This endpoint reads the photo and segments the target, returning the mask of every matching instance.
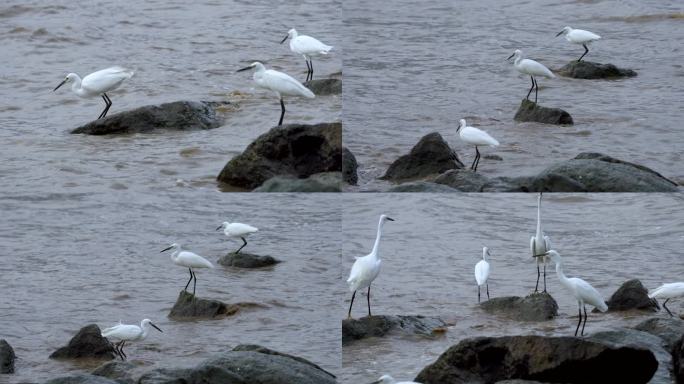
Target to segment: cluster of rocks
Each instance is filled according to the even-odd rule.
[[[342,321],[342,344],[347,344],[353,341],[371,337],[381,337],[386,335],[392,331],[398,331],[404,334],[415,335],[430,337],[441,333],[448,324],[438,317],[412,316],[398,316],[376,315],[364,317],[357,319],[346,319]]]

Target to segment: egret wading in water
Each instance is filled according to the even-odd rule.
[[[487,298],[489,301],[488,279],[490,271],[490,264],[486,259],[487,255],[491,257],[488,247],[483,247],[483,252],[482,259],[475,266],[474,272],[476,281],[478,286],[478,304],[480,301],[480,289],[484,284],[486,287]]]
[[[281,42],[282,45],[289,37],[290,41],[289,46],[292,52],[302,55],[305,59],[307,67],[307,74],[306,81],[313,79],[313,69],[312,56],[327,55],[333,47],[325,44],[318,40],[310,36],[304,35],[299,35],[296,29],[292,28]]]
[[[582,45],[584,47],[585,51],[576,62],[580,62],[585,55],[590,51],[586,45],[601,38],[600,36],[592,32],[580,29],[574,29],[568,26],[567,26],[555,36],[564,35],[566,40],[569,42]]]
[[[116,89],[127,79],[131,78],[135,72],[121,67],[115,66],[92,73],[86,76],[82,79],[76,73],[69,73],[65,78],[58,86],[54,88],[53,93],[63,85],[70,82],[72,83],[71,89],[77,95],[82,98],[91,98],[101,96],[105,102],[106,106],[97,119],[105,117],[112,104],[111,100],[106,93]]]
[[[649,291],[648,297],[654,299],[662,298],[666,300],[663,303],[663,308],[667,311],[670,316],[673,316],[672,312],[667,308],[666,303],[671,299],[682,297],[684,296],[684,282],[677,282],[675,283],[668,283],[664,284],[650,292]]]
[[[476,172],[480,157],[478,146],[490,146],[495,147],[499,145],[499,142],[484,131],[467,125],[465,119],[460,119],[457,131],[459,134],[461,140],[468,144],[474,145],[476,150],[476,155],[470,169]]]
[[[128,357],[122,349],[127,341],[136,341],[145,339],[148,335],[150,326],[163,333],[161,329],[152,323],[150,319],[145,319],[141,321],[140,326],[123,324],[120,323],[112,327],[103,329],[101,332],[101,336],[108,338],[112,338],[120,340],[113,346],[116,352],[123,361]]]
[[[246,67],[238,70],[238,72],[255,69],[253,78],[257,86],[274,92],[279,97],[281,108],[281,113],[278,125],[282,125],[283,119],[285,112],[285,105],[283,100],[283,96],[296,96],[310,98],[314,98],[315,94],[298,81],[285,73],[266,68],[261,62],[255,62]]]
[[[388,375],[382,375],[378,380],[371,383],[369,384],[420,384],[412,381],[407,381],[397,382],[392,376]]]
[[[213,265],[207,260],[201,256],[189,251],[183,250],[181,245],[174,243],[160,252],[164,252],[173,249],[173,253],[171,255],[171,259],[174,264],[189,268],[190,277],[184,289],[186,292],[190,283],[194,278],[193,289],[193,296],[195,295],[196,285],[196,277],[194,269],[201,268],[213,268]]]
[[[538,286],[540,278],[540,270],[539,265],[542,263],[543,267],[544,287],[543,292],[547,292],[546,283],[546,266],[549,260],[546,256],[544,256],[547,251],[551,250],[551,245],[550,238],[543,233],[541,222],[541,207],[542,193],[539,193],[538,197],[537,216],[537,224],[535,236],[532,236],[530,240],[530,248],[532,255],[536,262],[537,266],[537,280],[534,293],[538,292]]]
[[[537,103],[538,85],[535,77],[540,76],[548,78],[555,78],[555,76],[548,68],[536,61],[523,58],[522,50],[516,50],[508,59],[514,58],[514,66],[519,72],[530,76],[532,85],[525,99],[528,100],[533,88],[535,91],[535,103]]]
[[[234,253],[238,254],[242,248],[244,248],[247,244],[246,238],[250,235],[257,232],[258,229],[247,224],[237,223],[224,222],[216,229],[217,231],[223,229],[225,235],[232,239],[240,239],[243,241],[243,245]]]
[[[556,270],[560,283],[574,295],[578,303],[579,313],[579,321],[575,333],[576,337],[581,323],[582,323],[582,310],[584,310],[584,324],[582,327],[581,336],[583,336],[584,329],[586,325],[587,315],[586,308],[586,304],[593,306],[602,312],[607,311],[608,307],[599,292],[588,283],[580,278],[567,278],[563,271],[562,259],[558,252],[554,250],[549,250],[544,254],[552,261],[556,264]]]
[[[393,221],[395,220],[383,214],[380,217],[378,224],[376,238],[373,248],[370,254],[362,257],[357,257],[353,265],[347,282],[350,288],[353,293],[347,318],[351,318],[351,313],[356,291],[367,287],[368,316],[371,316],[370,299],[370,292],[371,284],[377,277],[380,272],[381,261],[379,257],[379,245],[382,234],[383,225],[387,221]]]

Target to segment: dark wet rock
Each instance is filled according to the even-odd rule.
[[[101,365],[91,372],[92,375],[104,377],[115,381],[121,384],[134,384],[135,380],[130,372],[137,367],[133,364],[126,361],[120,361],[116,360],[105,363]]]
[[[289,176],[276,176],[269,179],[260,186],[251,192],[341,192],[342,176],[341,172],[326,172],[312,175],[310,177],[302,179]]]
[[[637,76],[636,72],[630,69],[619,68],[612,64],[603,64],[594,62],[584,61],[579,62],[575,61],[571,61],[560,69],[557,72],[562,76],[583,79],[612,79]]]
[[[539,381],[529,380],[516,379],[512,379],[510,380],[506,380],[498,381],[494,384],[546,384],[544,383]]]
[[[544,107],[524,98],[519,108],[514,117],[515,121],[528,122],[536,122],[548,124],[563,125],[573,125],[573,120],[569,113],[559,108],[552,108]]]
[[[185,291],[181,291],[177,300],[167,317],[176,320],[209,319],[220,318],[237,314],[240,310],[248,308],[261,307],[261,305],[252,303],[245,303],[229,304],[216,300],[204,299],[197,297],[190,293]]]
[[[341,122],[311,125],[301,124],[290,124],[273,128],[268,132],[260,136],[246,148],[244,152],[230,160],[219,174],[217,180],[235,187],[251,190],[258,187],[267,180],[275,176],[291,176],[297,178],[305,178],[317,173],[328,172],[341,172],[342,168]]]
[[[426,336],[432,336],[438,331],[447,325],[443,320],[435,317],[413,316],[397,316],[375,315],[377,316],[364,317],[357,319],[346,319],[342,321],[342,344],[369,337],[381,337],[394,330],[400,330],[405,333]]]
[[[482,158],[485,159],[497,161],[503,161],[503,158],[500,156],[496,154],[485,154],[487,155],[482,155]]]
[[[216,128],[223,125],[224,119],[217,111],[218,107],[228,105],[228,102],[206,102],[178,101],[164,104],[144,106],[133,110],[120,112],[91,122],[73,130],[71,134],[82,134],[99,135],[145,133],[156,131],[165,131],[200,130]]]
[[[264,256],[242,252],[240,253],[231,252],[219,258],[218,263],[222,265],[241,268],[259,268],[276,264],[280,262],[279,260],[267,255]]]
[[[145,373],[139,377],[137,384],[194,384],[186,379],[190,376],[191,369],[176,369],[160,368],[158,369],[154,369]],[[225,384],[234,384],[235,382],[226,381]],[[237,383],[244,384],[238,381]],[[213,382],[207,382],[208,384]]]
[[[487,184],[490,183],[490,179],[482,174],[474,172],[469,169],[453,169],[445,172],[438,176],[434,181],[435,183],[445,185],[463,192],[482,192]]]
[[[16,357],[13,349],[9,343],[5,339],[0,339],[0,374],[7,374],[14,373],[14,364]]]
[[[674,366],[673,373],[676,378],[676,383],[684,383],[684,337],[675,345],[673,352],[673,358]]]
[[[648,291],[638,279],[632,279],[622,284],[616,292],[612,295],[610,299],[606,302],[610,311],[622,311],[636,309],[640,310],[657,311],[659,307],[655,299],[648,298]]]
[[[411,180],[422,179],[431,176],[436,176],[450,169],[464,168],[464,166],[459,160],[457,156],[439,133],[433,132],[421,138],[419,142],[413,147],[409,154],[402,156],[392,163],[385,174],[380,179],[398,182]]]
[[[609,373],[610,382],[621,383],[646,383],[657,370],[658,362],[652,351],[644,348],[623,346],[619,347],[575,337],[512,336],[494,338],[484,337],[466,339],[448,349],[432,364],[424,368],[416,378],[417,382],[433,384],[483,383],[494,383],[498,381],[512,379],[534,380],[544,382],[575,383],[595,383],[598,379],[597,372]]]
[[[303,84],[305,86],[313,92],[317,96],[336,95],[342,93],[342,80],[335,78],[327,78],[325,79],[316,79],[308,81]]]
[[[102,337],[100,328],[95,324],[90,324],[80,329],[76,335],[70,340],[67,346],[59,348],[48,357],[58,359],[85,358],[114,359],[116,355],[113,346],[106,338]]]
[[[439,184],[433,182],[421,181],[405,183],[393,187],[388,190],[388,192],[406,192],[411,193],[411,192],[434,193],[456,193],[461,191],[445,185]]]
[[[531,177],[525,177],[507,178],[505,177],[499,178],[498,186],[508,192],[588,192],[587,187],[580,182],[567,175],[544,171],[540,175]],[[488,192],[495,192],[491,191],[484,190]]]
[[[342,156],[342,171],[343,181],[351,185],[357,185],[358,181],[358,172],[357,174],[358,165],[357,161],[353,153],[348,149],[344,146]]]
[[[307,364],[318,370],[325,371],[329,376],[334,377],[336,376],[326,371],[318,365],[310,361],[303,358],[284,353],[267,348],[259,345],[251,344],[241,344],[233,348],[233,351],[253,351],[265,354],[272,355],[282,356],[287,358],[292,359],[304,364]]]
[[[557,316],[558,306],[556,302],[550,294],[546,293],[534,293],[524,297],[514,296],[493,298],[483,302],[480,305],[482,309],[488,312],[508,316],[516,320],[527,321],[543,321],[550,320]]]
[[[665,317],[653,317],[638,324],[635,328],[637,330],[649,333],[659,337],[664,341],[667,350],[673,350],[677,344],[682,338],[684,335],[684,320],[675,318]]]
[[[100,376],[91,375],[87,374],[76,374],[73,375],[55,378],[47,381],[43,384],[120,384],[119,382]]]

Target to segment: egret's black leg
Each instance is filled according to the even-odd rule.
[[[477,161],[477,154],[474,158],[470,168],[472,170],[474,170],[476,159]]]
[[[586,44],[582,44],[585,49],[585,51],[582,55],[577,61],[580,62],[585,55],[589,52],[588,47],[587,48]]]
[[[579,330],[579,327],[582,321],[582,309],[583,308],[579,307],[579,322],[578,322],[576,330],[574,336],[576,337]]]
[[[238,254],[242,248],[247,245],[247,242],[245,238],[243,237],[240,238],[243,240],[243,245],[234,253]]]
[[[538,84],[534,78],[533,79],[535,90],[535,105],[537,102],[538,88]]]
[[[373,315],[371,315],[370,302],[370,290],[371,286],[369,284],[367,295],[368,311],[368,315],[369,317]]]
[[[307,74],[305,82],[308,81],[309,81],[310,73],[311,73],[311,69],[309,64],[309,60],[308,59],[304,59],[307,61],[305,61],[307,66]]]
[[[115,344],[112,344],[113,347],[117,355],[123,360],[124,360],[124,358],[119,349],[119,347],[122,342],[122,341],[119,342]],[[111,342],[110,343],[111,345]]]
[[[184,289],[184,291],[188,292],[187,291],[187,289],[191,281],[192,281],[193,275],[191,268],[189,268],[190,278],[187,283]]]
[[[280,119],[278,124],[279,126],[282,125],[283,120],[286,109],[285,111],[285,108],[284,102],[281,96],[280,100],[281,108],[281,114]]]
[[[104,98],[107,105],[106,106],[105,110],[103,111],[102,118],[106,117],[107,114],[112,104],[111,99],[105,94],[107,93],[103,93],[103,98]]]
[[[310,74],[310,79],[308,80],[313,80],[314,69],[313,68],[313,62],[311,58],[310,61],[310,69],[311,73]]]
[[[486,283],[486,289],[488,301],[490,299],[488,287],[488,283]]]
[[[547,292],[546,283],[546,263],[544,263],[543,270],[544,285],[544,289],[543,292],[545,293]]]
[[[581,336],[583,336],[583,334],[586,324],[588,318],[586,310],[586,305],[584,305],[584,322],[581,333]]]
[[[533,292],[537,293],[538,291],[538,285],[540,278],[541,275],[539,265],[537,262],[537,272],[538,272],[536,285],[535,286],[535,291]]]
[[[127,359],[127,355],[125,353],[123,349],[125,345],[125,340],[123,340],[120,347],[120,351],[123,356],[124,356],[124,360]]]
[[[351,318],[351,312],[353,304],[354,299],[355,297],[356,291],[354,291],[352,297],[348,313],[348,318]]]
[[[196,290],[196,275],[191,271],[193,275],[194,280],[193,283],[193,298],[194,298]]]
[[[478,285],[478,303],[480,303],[481,299],[480,289],[480,285]]]
[[[109,104],[105,96],[103,95],[102,94],[103,101],[104,99],[106,106],[105,104],[105,109],[103,109],[101,113],[98,117],[98,119],[102,118],[104,116],[105,112],[106,111]]]
[[[531,76],[530,75],[531,79],[531,82],[532,84],[525,99],[528,100],[529,100],[529,97],[533,89],[535,84],[534,81],[533,77]]]
[[[477,167],[479,164],[480,159],[481,155],[480,155],[478,147],[476,145],[476,162],[474,163],[474,167],[473,171],[476,172],[477,168]]]
[[[671,317],[674,317],[671,311],[670,311],[666,305],[667,301],[668,303],[669,298],[667,299],[663,302],[663,307],[668,313]]]

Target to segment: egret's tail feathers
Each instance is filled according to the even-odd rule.
[[[600,306],[595,307],[600,310],[602,312],[606,312],[608,309],[608,307],[606,303],[602,301]]]
[[[652,299],[658,297],[663,288],[662,286],[653,290],[648,293],[648,297]]]
[[[308,88],[304,87],[303,93],[305,97],[310,98],[315,98],[315,94],[310,90]]]

